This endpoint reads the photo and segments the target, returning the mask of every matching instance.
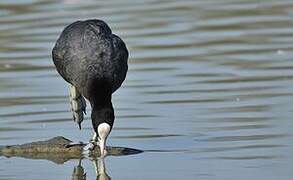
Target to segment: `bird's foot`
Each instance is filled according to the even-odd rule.
[[[90,141],[87,145],[83,147],[83,154],[85,155],[89,155],[92,150],[94,150],[97,145],[97,143],[95,142]]]

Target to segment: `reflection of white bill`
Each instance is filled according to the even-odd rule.
[[[97,159],[96,159],[92,162],[94,162],[95,172],[96,170],[96,175],[98,180],[109,180],[111,179],[108,175],[106,171],[105,162],[104,163],[104,158],[99,158]]]
[[[93,164],[95,169],[96,175],[96,179],[99,180],[109,180],[111,179],[109,175],[107,174],[105,165],[104,158],[95,158],[90,160],[94,163]],[[82,160],[80,158],[78,165],[74,167],[73,173],[72,176],[72,180],[86,180],[86,172],[85,172],[83,167],[81,163]],[[92,179],[94,178],[89,178]]]

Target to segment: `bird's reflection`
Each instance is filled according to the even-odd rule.
[[[96,180],[109,180],[111,179],[109,175],[107,174],[105,165],[104,158],[94,158],[90,160],[94,163],[93,164],[96,174]],[[86,172],[85,172],[81,162],[83,161],[80,158],[78,165],[74,167],[74,169],[72,175],[72,180],[86,180]]]
[[[80,159],[78,165],[74,167],[74,169],[72,175],[72,180],[86,180],[86,172],[85,174],[84,169],[81,164],[82,159]]]
[[[109,175],[107,174],[106,170],[105,161],[104,163],[104,158],[96,158],[98,159],[94,159],[93,161],[96,173],[96,178],[97,176],[96,180],[109,180],[111,179]]]

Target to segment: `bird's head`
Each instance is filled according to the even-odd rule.
[[[114,121],[114,111],[111,103],[111,106],[104,107],[99,109],[95,109],[95,107],[92,111],[92,121],[95,132],[97,133],[99,142],[101,155],[102,157],[106,156],[107,153],[106,148],[106,142],[109,135],[111,131]]]

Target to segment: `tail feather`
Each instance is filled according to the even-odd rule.
[[[86,102],[84,98],[74,85],[70,85],[70,101],[71,109],[73,113],[73,118],[74,122],[78,123],[80,130],[81,128],[81,124],[84,118],[84,114],[86,114]]]

